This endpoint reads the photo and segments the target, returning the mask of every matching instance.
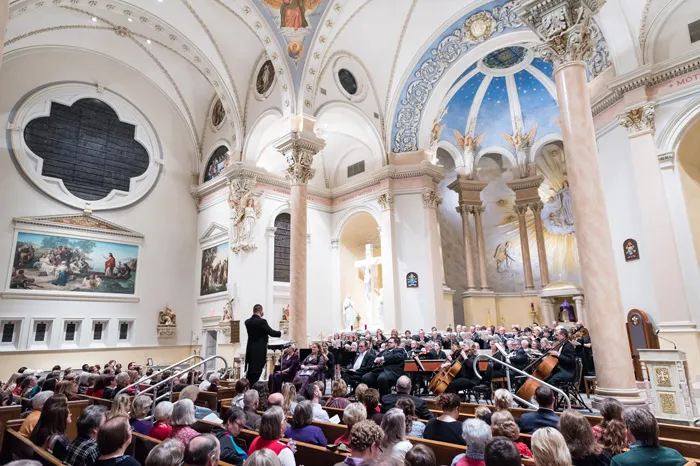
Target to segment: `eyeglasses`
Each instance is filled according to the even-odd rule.
[[[246,424],[244,423],[243,423],[236,421],[235,423],[238,427],[242,429],[246,428]]]

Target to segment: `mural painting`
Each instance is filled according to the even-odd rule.
[[[225,291],[227,290],[228,272],[228,241],[227,242],[202,250],[202,262],[200,286],[200,295],[203,296]]]
[[[139,248],[133,245],[59,236],[19,232],[15,246],[12,272],[9,285],[10,289],[83,292],[90,293],[134,294]]]

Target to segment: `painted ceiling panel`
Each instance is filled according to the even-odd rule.
[[[524,70],[519,72],[514,76],[517,86],[525,132],[529,131],[535,123],[539,126],[535,137],[535,141],[548,134],[559,134],[561,130],[558,123],[559,113],[558,107],[556,102],[538,79],[528,72]]]
[[[442,134],[442,138],[458,147],[457,140],[453,130],[457,130],[460,134],[464,134],[467,121],[475,95],[486,76],[480,73],[473,77],[458,90],[450,101],[447,107],[447,111],[442,120],[448,129],[444,130]]]
[[[509,101],[504,77],[494,77],[484,97],[484,99],[478,114],[475,135],[486,134],[481,146],[502,146],[506,144],[502,134],[512,134],[512,125],[509,107]]]

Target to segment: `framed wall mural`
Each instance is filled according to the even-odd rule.
[[[28,298],[45,299],[50,296],[55,299],[110,301],[137,301],[136,292],[140,246],[143,236],[93,216],[89,213],[78,214],[14,219],[15,229],[10,265],[4,298]]]
[[[228,257],[229,243],[225,242],[202,250],[202,262],[200,282],[200,295],[204,296],[227,291],[228,271]]]
[[[637,241],[631,238],[627,238],[624,242],[623,246],[625,259],[627,261],[631,261],[640,259],[638,245]]]

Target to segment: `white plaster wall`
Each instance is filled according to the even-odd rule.
[[[37,87],[58,81],[76,81],[99,82],[132,102],[149,118],[155,129],[164,151],[164,168],[153,190],[142,202],[122,210],[96,213],[99,217],[142,233],[145,237],[141,250],[137,277],[138,303],[110,303],[0,299],[0,317],[26,317],[26,326],[31,316],[55,317],[53,344],[60,341],[59,327],[63,318],[84,317],[83,341],[89,341],[90,322],[92,318],[111,319],[109,331],[116,341],[117,318],[135,319],[132,344],[136,346],[185,345],[190,343],[191,317],[195,309],[195,291],[189,284],[194,280],[193,262],[196,255],[196,209],[189,192],[190,176],[195,149],[189,137],[187,128],[176,107],[149,80],[132,69],[103,56],[84,52],[52,49],[50,53],[38,50],[31,54],[4,60],[0,74],[0,121],[5,125],[10,111],[20,98]],[[76,211],[44,196],[19,174],[7,150],[7,143],[4,137],[0,143],[0,200],[0,276],[0,280],[6,285],[13,238],[12,217],[72,213]],[[177,340],[159,342],[156,336],[157,313],[167,303],[179,317]]]
[[[623,306],[625,313],[632,309],[642,309],[657,323],[662,319],[661,311],[658,307],[653,285],[651,271],[652,264],[644,252],[650,245],[646,243],[641,221],[641,209],[644,207],[639,205],[636,194],[635,182],[631,169],[634,158],[631,152],[626,130],[619,126],[598,138],[599,159],[601,174],[612,240],[613,252],[619,280]],[[625,262],[623,251],[623,241],[630,237],[638,241],[641,260]],[[584,291],[586,285],[584,276]]]
[[[395,235],[396,243],[395,252],[398,258],[397,265],[397,273],[399,296],[398,298],[401,304],[401,320],[404,330],[409,329],[415,332],[420,328],[429,329],[435,322],[435,299],[433,281],[440,281],[441,277],[434,275],[429,249],[426,244],[428,228],[421,193],[414,194],[399,194],[395,196]],[[405,279],[408,272],[416,272],[419,277],[419,288],[407,288]]]

